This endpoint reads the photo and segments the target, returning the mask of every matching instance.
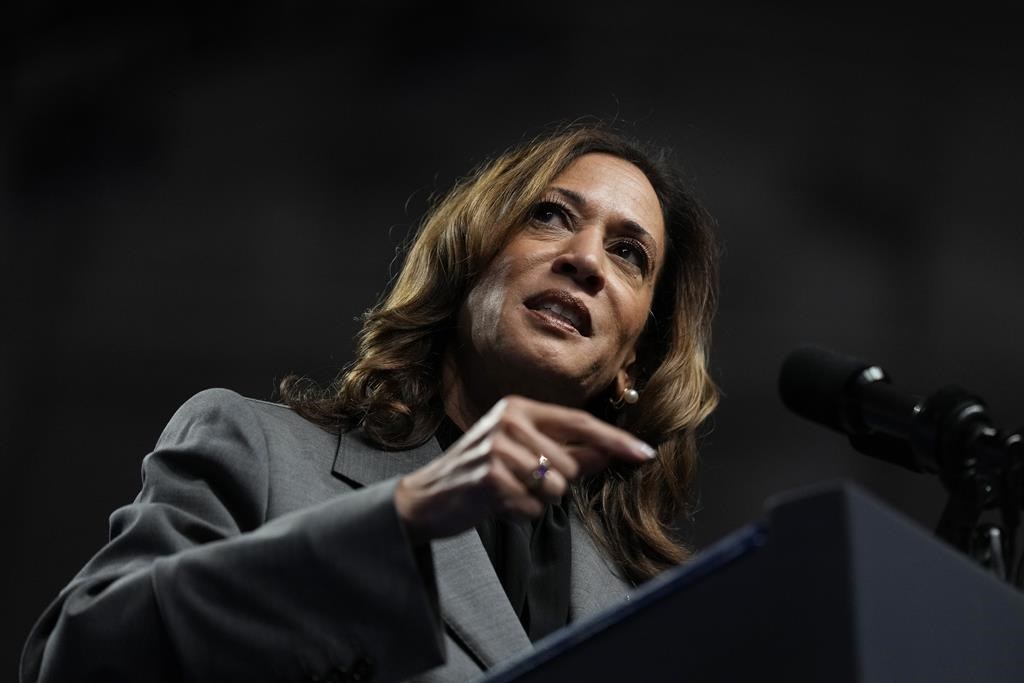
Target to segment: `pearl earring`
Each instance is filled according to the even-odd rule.
[[[615,410],[619,410],[626,404],[633,405],[639,401],[639,392],[632,388],[626,388],[618,399],[609,398],[609,401]]]

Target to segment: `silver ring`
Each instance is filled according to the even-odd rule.
[[[545,455],[539,455],[537,468],[531,472],[531,485],[536,486],[540,486],[550,470],[550,461]]]

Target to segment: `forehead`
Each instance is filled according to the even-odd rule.
[[[652,235],[660,247],[664,242],[665,229],[660,202],[654,189],[646,175],[635,165],[618,157],[604,153],[588,153],[576,159],[552,181],[551,185],[577,192],[585,199],[588,209],[611,220],[630,221],[637,224]]]

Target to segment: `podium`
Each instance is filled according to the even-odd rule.
[[[929,682],[1024,682],[1024,593],[995,577],[912,521],[849,482],[837,482],[795,491],[769,500],[763,521],[745,526],[698,554],[691,563],[663,574],[637,590],[627,603],[580,621],[541,640],[530,655],[490,670],[485,683],[539,683],[573,681],[713,682],[730,681]]]

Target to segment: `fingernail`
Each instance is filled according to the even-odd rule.
[[[637,452],[649,459],[655,458],[658,452],[650,445],[644,441],[636,440],[635,443]]]

